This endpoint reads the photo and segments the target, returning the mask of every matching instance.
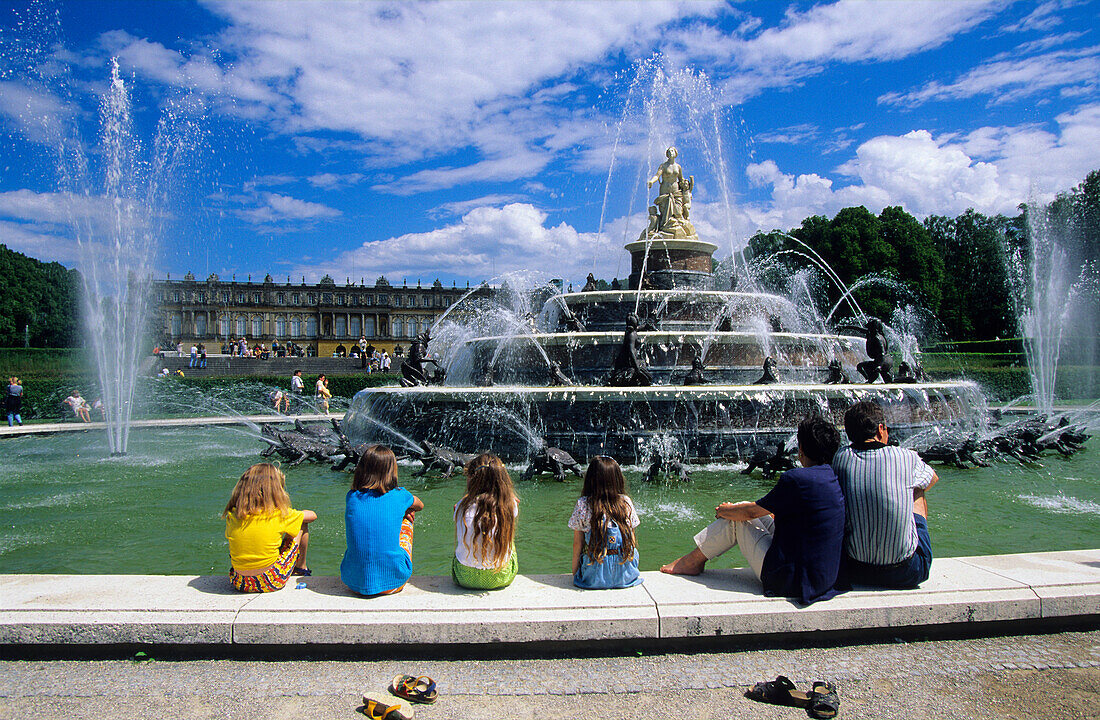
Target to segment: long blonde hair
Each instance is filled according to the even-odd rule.
[[[501,460],[493,454],[483,452],[467,463],[464,468],[467,480],[466,493],[456,506],[456,522],[462,524],[463,532],[462,541],[474,557],[486,561],[492,560],[496,568],[502,567],[509,558],[515,534],[517,497],[510,477]],[[472,524],[473,538],[468,540],[466,536],[467,530],[464,520],[467,509],[473,505],[475,509]]]
[[[289,496],[285,488],[285,475],[272,463],[258,463],[247,469],[239,479],[223,512],[223,517],[233,513],[240,521],[251,515],[264,515],[276,512],[285,516],[291,509]]]

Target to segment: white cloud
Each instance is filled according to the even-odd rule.
[[[492,194],[468,200],[445,203],[439,206],[432,214],[438,216],[461,216],[472,210],[483,207],[499,207],[524,200],[525,196],[517,194]]]
[[[10,249],[47,262],[56,261],[70,266],[74,265],[79,255],[79,248],[71,238],[51,232],[50,228],[34,224],[10,222],[5,220],[0,220],[0,242]]]
[[[335,173],[319,173],[311,176],[307,178],[308,182],[315,187],[325,189],[340,189],[353,186],[359,183],[365,178],[361,173],[333,174]]]
[[[547,227],[547,214],[529,204],[513,203],[500,208],[482,207],[470,211],[457,222],[429,232],[407,234],[384,240],[364,243],[361,247],[343,253],[331,262],[297,267],[294,274],[370,277],[385,273],[391,279],[403,277],[431,277],[441,274],[477,279],[494,277],[509,272],[540,270],[565,278],[582,277],[593,269],[594,237],[591,233],[581,233],[564,223]]]
[[[1045,201],[1079,183],[1090,171],[1100,167],[1100,103],[1057,116],[1058,133],[1033,125],[981,128],[963,137],[945,136],[938,139],[926,130],[915,130],[901,136],[878,136],[859,145],[853,158],[839,167],[837,172],[855,181],[840,187],[831,179],[814,174],[792,175],[783,173],[774,161],[768,160],[748,166],[746,172],[753,186],[771,188],[770,198],[766,202],[749,203],[740,208],[755,230],[796,227],[805,217],[816,214],[831,215],[845,206],[864,205],[876,213],[888,205],[901,205],[918,217],[931,214],[956,215],[971,207],[986,214],[1014,214],[1020,202]]]
[[[321,204],[302,200],[278,193],[262,192],[255,197],[255,205],[234,211],[236,215],[255,224],[264,224],[278,222],[308,221],[338,217],[342,214],[339,210]]]
[[[28,140],[35,143],[52,145],[60,135],[61,119],[69,117],[73,112],[56,97],[18,82],[0,81],[0,116],[6,119],[8,123]]]
[[[989,95],[993,102],[999,103],[1017,100],[1055,88],[1082,88],[1096,90],[1100,76],[1100,45],[1078,49],[1058,51],[1028,58],[990,62],[979,66],[950,83],[931,82],[919,89],[904,93],[891,92],[879,97],[879,103],[908,107],[914,107],[930,101],[957,100],[983,95]]]
[[[729,102],[739,102],[758,94],[767,88],[791,86],[819,73],[830,63],[857,63],[895,60],[941,46],[957,36],[970,30],[1003,8],[1002,4],[991,0],[983,2],[873,2],[866,0],[842,0],[836,3],[815,6],[804,12],[789,9],[782,24],[751,35],[754,27],[748,25],[748,34],[723,35],[716,27],[694,27],[672,34],[670,53],[684,63],[718,64],[730,67],[721,86]]]

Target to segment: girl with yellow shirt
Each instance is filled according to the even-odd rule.
[[[285,475],[272,463],[260,463],[252,466],[239,479],[223,512],[231,560],[230,579],[234,588],[242,592],[270,592],[283,588],[291,574],[307,576],[311,574],[306,565],[306,554],[308,543],[308,524],[318,518],[313,511],[292,509],[285,487]]]

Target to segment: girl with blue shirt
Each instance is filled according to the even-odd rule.
[[[391,448],[374,444],[364,452],[355,470],[351,488],[346,497],[345,517],[347,548],[340,566],[341,579],[352,590],[362,595],[371,596],[400,592],[411,576],[413,522],[415,513],[424,508],[423,502],[399,485],[396,458]]]

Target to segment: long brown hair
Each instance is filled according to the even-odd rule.
[[[493,562],[496,567],[502,567],[510,556],[510,550],[513,543],[516,523],[516,504],[518,500],[510,477],[501,460],[493,454],[482,452],[464,466],[467,482],[466,493],[456,506],[456,522],[463,525],[463,545],[470,549],[473,556],[485,562]],[[464,519],[467,509],[473,505],[475,509],[472,525],[473,537],[467,540]]]
[[[370,445],[362,454],[354,472],[352,483],[352,489],[358,491],[374,491],[382,495],[398,486],[398,472],[396,458],[393,452],[389,447],[381,445]]]
[[[289,496],[285,488],[285,475],[272,463],[258,463],[247,469],[239,479],[223,512],[223,516],[233,513],[238,519],[242,520],[249,516],[270,514],[277,511],[284,517],[291,509]]]
[[[613,520],[619,528],[622,540],[620,552],[620,563],[632,561],[636,544],[634,532],[631,522],[631,505],[625,490],[625,481],[619,464],[612,458],[604,456],[595,456],[591,460],[584,477],[582,496],[586,499],[590,513],[590,542],[586,551],[593,561],[600,562],[606,557],[608,541],[608,519]]]

